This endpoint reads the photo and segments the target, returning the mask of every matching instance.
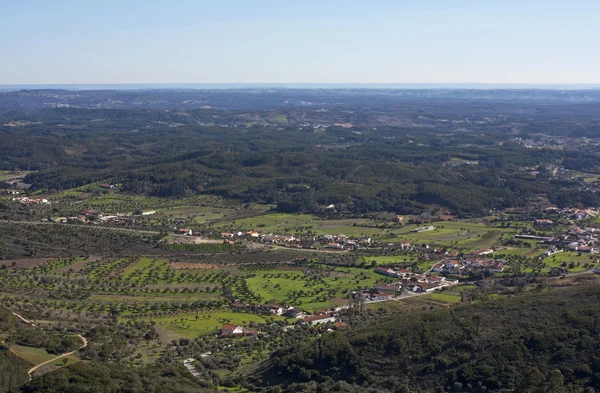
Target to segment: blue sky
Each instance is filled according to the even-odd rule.
[[[243,0],[174,0],[168,1],[146,0],[0,0],[0,84],[135,83],[544,83],[600,83],[600,0],[595,0],[496,0],[388,0]]]

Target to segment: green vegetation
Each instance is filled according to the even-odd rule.
[[[553,212],[548,206],[585,208],[600,205],[597,104],[501,102],[483,105],[460,98],[477,92],[446,92],[453,99],[424,99],[428,92],[370,91],[368,98],[354,91],[275,91],[263,96],[260,92],[81,92],[65,99],[85,102],[68,108],[44,108],[53,94],[0,93],[0,125],[0,154],[0,374],[0,391],[45,392],[196,392],[224,390],[254,393],[505,392],[591,393],[600,385],[598,292],[591,269],[599,265],[593,254],[565,252],[542,258],[547,246],[577,239],[519,239],[515,234],[561,237],[575,225],[597,227],[600,219]],[[375,273],[373,267],[394,266],[422,274],[444,259],[473,260],[475,250],[494,248],[494,253],[480,259],[502,258],[504,272],[475,268],[460,277],[461,285],[427,294],[403,293],[392,301],[363,304],[357,296],[359,307],[330,310],[349,303],[348,293],[402,280]],[[270,305],[293,306],[309,314],[334,314],[340,324],[313,325],[273,314]],[[26,369],[58,354],[77,349],[77,355],[40,368],[27,385]],[[218,333],[223,324],[241,325],[246,334],[226,338]],[[295,237],[263,239],[245,234],[249,230]],[[50,198],[50,203],[11,199],[16,191],[31,198]],[[572,93],[532,92],[528,95],[547,94],[560,101],[572,98]],[[190,358],[197,377],[181,366]],[[403,281],[402,286],[427,278],[415,275]],[[532,225],[537,219],[552,219],[552,225]],[[12,94],[22,94],[18,105],[10,106]],[[154,103],[151,109],[140,107],[135,99]],[[119,106],[119,110],[97,108],[97,103]],[[224,243],[222,232],[237,234]],[[131,214],[147,208],[157,214]],[[34,321],[30,323],[15,317],[14,312]],[[78,334],[89,341],[84,349]]]
[[[29,363],[33,365],[37,365],[42,363],[55,357],[55,354],[50,354],[43,348],[38,348],[23,346],[15,344],[10,345],[10,351],[17,356]]]
[[[27,373],[30,366],[27,362],[11,353],[5,346],[0,345],[0,392],[6,392],[23,384],[29,380]]]
[[[593,255],[574,252],[560,252],[562,253],[557,253],[543,259],[544,264],[549,268],[563,268],[567,269],[571,272],[579,272],[587,270],[593,267],[595,263],[595,258]]]
[[[179,314],[173,317],[166,317],[152,318],[151,321],[155,323],[157,327],[167,330],[181,337],[194,338],[201,336],[220,333],[220,328],[225,324],[231,324],[244,326],[248,327],[266,323],[266,319],[260,316],[248,313],[215,311],[216,312]],[[268,317],[272,320],[282,318],[274,317]]]
[[[586,392],[598,385],[598,364],[596,355],[599,350],[595,320],[600,317],[597,303],[600,299],[600,289],[587,287],[542,292],[443,310],[412,313],[409,318],[404,314],[366,319],[350,331],[322,336],[317,343],[302,344],[278,353],[269,364],[268,369],[255,379],[258,384],[280,385],[286,393],[299,390],[310,392],[342,385],[349,392],[386,391],[392,387],[397,391],[425,392],[443,390],[462,392],[494,391],[559,392],[565,391]]]
[[[120,391],[140,391],[152,393],[194,393],[211,391],[207,389],[203,389],[199,381],[193,377],[183,366],[166,366],[156,365],[139,368],[129,368],[114,364],[100,364],[78,363],[45,375],[26,385],[22,386],[20,392],[25,393],[57,393],[81,391],[82,387],[88,387],[91,391],[99,393],[110,393]]]
[[[367,288],[384,279],[370,270],[351,268],[338,268],[315,265],[304,269],[279,271],[271,270],[257,272],[245,280],[250,292],[264,302],[278,304],[293,304],[310,311],[335,307],[336,303],[331,300],[336,299],[345,299],[348,292]]]

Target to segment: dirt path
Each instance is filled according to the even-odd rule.
[[[62,358],[72,355],[76,352],[84,348],[88,345],[87,339],[81,335],[77,335],[82,341],[83,345],[77,349],[67,353],[62,354],[58,356],[35,366],[28,371],[29,377],[30,375],[30,381],[32,378],[32,374],[39,368],[45,365],[53,362]]]
[[[12,312],[12,314],[18,318],[25,323],[26,323],[34,327],[38,327],[33,322],[27,319],[16,313]]]
[[[39,368],[45,365],[68,356],[72,355],[76,352],[86,347],[88,343],[87,339],[81,335],[77,335],[82,341],[82,346],[68,353],[64,353],[42,363],[35,366],[28,371],[29,378],[32,379],[32,374]],[[37,325],[31,321],[16,313],[14,312],[11,313],[22,321],[34,327],[37,327]]]

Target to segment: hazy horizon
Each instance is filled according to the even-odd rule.
[[[341,0],[292,2],[227,0],[220,2],[177,0],[166,2],[156,0],[106,1],[99,3],[64,0],[51,1],[32,0],[25,2],[8,2],[0,16],[0,49],[6,60],[0,64],[0,85],[193,84],[357,84],[465,84],[600,85],[600,51],[595,50],[600,29],[596,16],[600,14],[600,1],[586,0],[568,3],[558,0],[540,0],[492,2],[458,0],[450,4],[442,0],[406,1],[375,1]]]
[[[564,84],[496,83],[113,83],[81,84],[75,83],[73,84],[0,84],[0,90],[5,91],[30,90],[70,90],[74,91],[97,90],[171,90],[175,89],[196,90],[231,89],[369,89],[375,89],[388,90],[392,89],[409,90],[433,89],[456,90],[595,90],[600,89],[600,83],[592,84]]]

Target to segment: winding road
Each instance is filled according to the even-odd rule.
[[[83,345],[75,350],[57,356],[42,363],[35,366],[28,371],[29,378],[32,379],[32,374],[39,368],[45,365],[74,354],[76,352],[86,347],[88,343],[87,339],[81,335],[77,335],[82,341]],[[29,324],[33,327],[39,327],[35,323],[14,312],[11,313],[25,323]]]

